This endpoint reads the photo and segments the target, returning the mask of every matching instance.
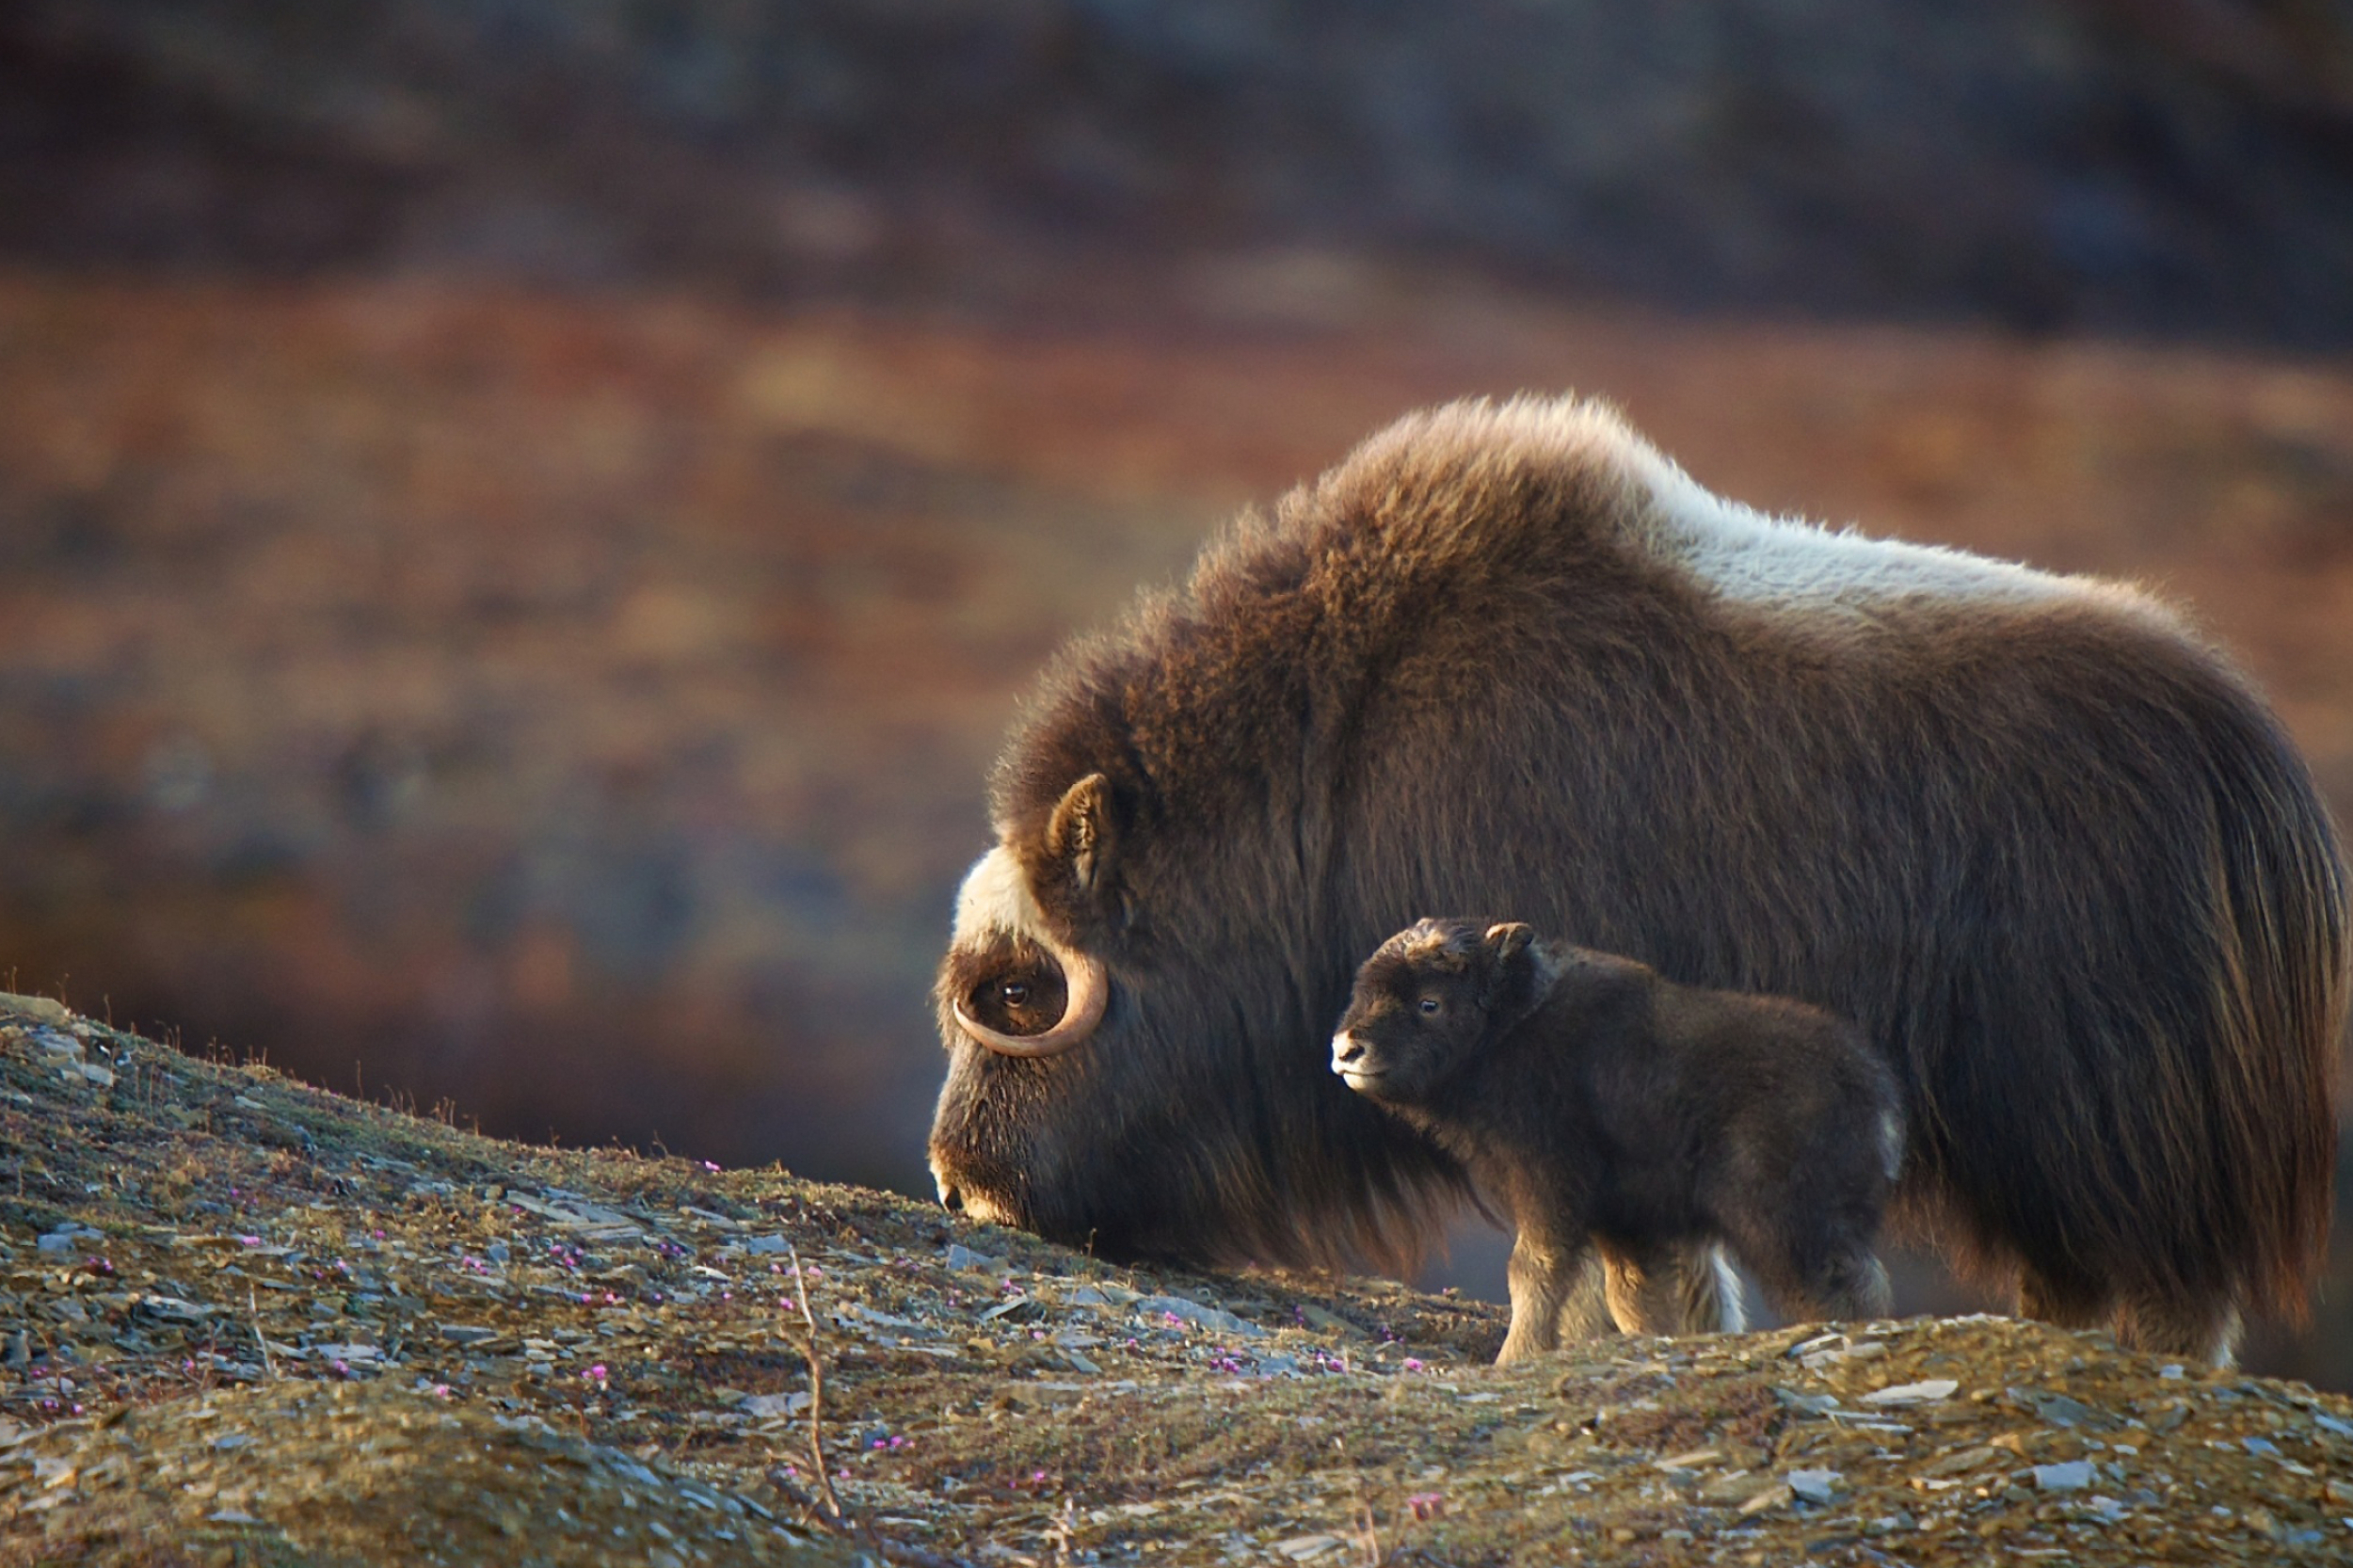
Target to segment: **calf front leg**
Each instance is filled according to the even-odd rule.
[[[1672,1259],[1660,1267],[1672,1268],[1676,1277],[1673,1286],[1653,1292],[1652,1300],[1664,1303],[1665,1320],[1643,1332],[1682,1334],[1742,1332],[1748,1325],[1742,1282],[1720,1244],[1705,1241],[1678,1244]],[[1560,1322],[1563,1342],[1598,1338],[1621,1332],[1613,1309],[1609,1277],[1613,1269],[1597,1251],[1588,1249]],[[1628,1278],[1618,1285],[1618,1299],[1631,1303],[1642,1300],[1642,1286]],[[1634,1308],[1647,1322],[1648,1312]]]
[[[1505,1365],[1559,1348],[1561,1313],[1570,1297],[1585,1260],[1586,1247],[1581,1238],[1551,1236],[1524,1224],[1519,1229],[1507,1267],[1512,1310],[1511,1325],[1496,1365]]]
[[[1608,1304],[1606,1268],[1598,1252],[1589,1247],[1584,1252],[1567,1303],[1558,1317],[1560,1338],[1565,1344],[1614,1336],[1618,1332]]]

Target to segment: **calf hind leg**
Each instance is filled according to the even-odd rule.
[[[1666,1335],[1741,1331],[1747,1324],[1739,1280],[1720,1245],[1710,1242],[1639,1247],[1605,1242],[1606,1296],[1611,1318],[1623,1333]]]
[[[1682,1317],[1681,1333],[1741,1333],[1749,1326],[1740,1277],[1724,1247],[1713,1241],[1681,1249],[1678,1266],[1682,1278],[1678,1297]]]
[[[1884,1267],[1869,1244],[1844,1225],[1813,1229],[1750,1227],[1735,1238],[1735,1252],[1757,1273],[1770,1300],[1791,1321],[1867,1320],[1892,1316],[1892,1288]]]
[[[1785,1292],[1785,1309],[1793,1320],[1829,1320],[1852,1321],[1883,1319],[1893,1315],[1892,1288],[1883,1265],[1871,1250],[1865,1248],[1833,1256],[1828,1265]]]

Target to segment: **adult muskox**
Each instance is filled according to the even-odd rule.
[[[2328,1227],[2334,1138],[2329,1080],[2349,999],[2346,875],[2308,773],[2248,682],[2167,609],[2131,588],[1766,518],[1711,496],[1594,404],[1455,405],[1406,419],[1207,552],[1187,586],[1062,657],[1014,733],[993,781],[998,843],[966,880],[939,995],[951,1061],[930,1147],[949,1204],[1114,1256],[1308,1264],[1409,1252],[1460,1185],[1452,1163],[1332,1080],[1323,1056],[1357,962],[1387,934],[1432,911],[1491,910],[1647,963],[1680,983],[1792,995],[1859,1020],[1903,1080],[1913,1133],[1897,1211],[1979,1279],[2014,1279],[2023,1310],[2066,1323],[2110,1320],[2129,1342],[2177,1353],[2228,1354],[2242,1307],[2298,1316]],[[997,975],[1067,988],[1051,1028],[1005,1030]]]

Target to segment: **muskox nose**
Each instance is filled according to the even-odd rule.
[[[1360,1062],[1364,1054],[1364,1048],[1346,1031],[1334,1035],[1332,1042],[1332,1071],[1341,1073]]]
[[[945,1208],[952,1212],[961,1212],[964,1208],[964,1199],[960,1189],[952,1184],[942,1182],[939,1186],[939,1199]]]

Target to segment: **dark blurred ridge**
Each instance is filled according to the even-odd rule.
[[[54,264],[306,272],[323,268],[715,287],[768,298],[842,289],[985,299],[1039,277],[1038,257],[1105,247],[1171,266],[1254,248],[1329,247],[1678,306],[1995,321],[2014,328],[2224,336],[2314,348],[2353,341],[2353,8],[2347,0],[1911,0],[1625,5],[1467,0],[1446,6],[1252,0],[824,0],[793,6],[726,0],[402,0],[339,8],[286,0],[22,0],[0,24],[0,256]]]

